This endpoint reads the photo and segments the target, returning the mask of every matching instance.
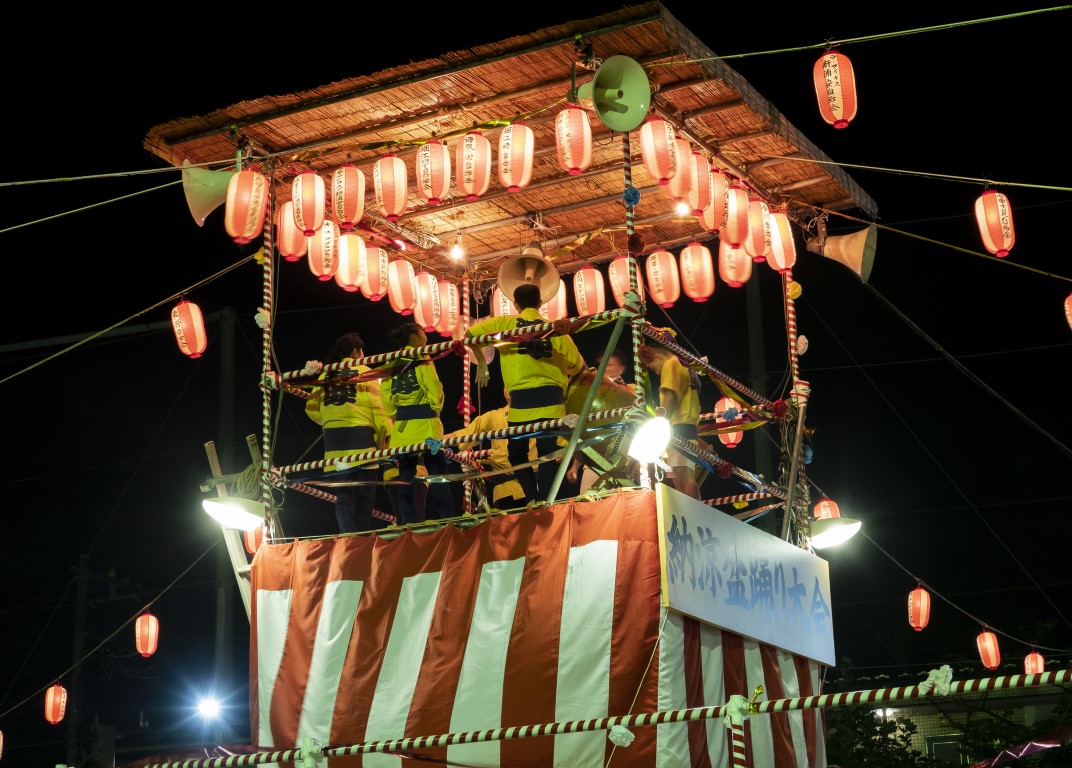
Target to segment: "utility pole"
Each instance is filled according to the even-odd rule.
[[[68,682],[68,706],[66,711],[67,733],[66,759],[68,765],[74,765],[78,759],[78,749],[81,690],[81,663],[85,650],[89,573],[87,565],[88,561],[88,554],[81,554],[79,560],[76,577],[76,607],[71,676]]]

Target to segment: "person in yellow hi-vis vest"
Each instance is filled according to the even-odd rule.
[[[566,393],[570,377],[585,368],[585,363],[573,339],[567,334],[526,342],[514,342],[497,345],[503,382],[509,393],[508,424],[512,427],[550,419],[560,419],[566,415]],[[514,289],[513,301],[521,314],[492,317],[475,324],[468,329],[467,335],[479,336],[548,322],[538,313],[542,302],[540,289],[535,283],[525,283]],[[543,501],[549,492],[558,468],[557,462],[546,461],[539,465],[537,474],[529,466],[515,471],[515,476],[520,483],[526,499]],[[528,440],[511,438],[508,442],[508,455],[511,466],[517,466],[527,462]],[[537,454],[542,457],[557,450],[557,434],[544,434],[535,437]],[[490,372],[482,354],[476,354],[478,386],[484,387],[490,379]]]
[[[500,509],[507,509],[524,505],[526,501],[520,484],[512,472],[483,477],[486,493],[486,497],[491,506]],[[476,416],[467,426],[448,435],[452,437],[502,430],[509,427],[508,405]],[[509,470],[512,466],[508,454],[508,438],[490,440],[491,445],[487,462],[488,467],[493,470]],[[530,438],[528,460],[533,462],[537,457],[535,441]],[[458,444],[459,450],[476,448],[478,442]]]

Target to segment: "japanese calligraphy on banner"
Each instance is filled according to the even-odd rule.
[[[663,605],[702,621],[831,666],[835,664],[828,564],[820,558],[661,484],[656,488]]]

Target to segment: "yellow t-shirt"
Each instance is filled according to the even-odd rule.
[[[446,436],[455,437],[464,435],[495,431],[505,429],[509,426],[507,418],[508,407],[502,407],[479,415],[472,420],[469,425]],[[508,438],[492,439],[487,464],[491,469],[509,470],[511,466],[508,456]],[[516,499],[523,499],[523,492],[517,480],[512,478],[503,480],[503,475],[495,476],[500,480],[493,492],[493,503],[508,497]],[[538,459],[534,440],[529,439],[529,460]],[[475,446],[475,443],[459,444],[459,448]]]
[[[393,448],[424,443],[426,438],[442,439],[443,426],[439,416],[444,403],[443,387],[434,365],[426,356],[421,361],[406,367],[407,360],[397,360],[390,364],[394,371],[402,371],[384,378],[381,384],[381,397],[386,416],[395,420],[390,435],[389,447]],[[427,406],[434,415],[426,418],[404,418],[399,412],[400,406],[403,410],[412,406]],[[405,348],[412,349],[412,345]]]
[[[676,395],[676,406],[673,412],[665,414],[672,425],[685,424],[698,425],[701,410],[699,401],[698,390],[691,387],[689,370],[675,356],[671,356],[663,364],[660,370],[660,389],[669,389]]]
[[[317,387],[305,405],[305,412],[310,419],[322,426],[326,433],[331,430],[352,427],[371,427],[376,448],[383,446],[389,427],[382,403],[379,379],[351,383],[341,382]],[[367,449],[356,447],[325,451],[324,459],[333,459]],[[354,374],[366,373],[372,369],[362,364],[352,369]],[[320,374],[319,381],[324,382],[329,378],[328,374]],[[328,466],[324,471],[334,471],[338,467]],[[347,376],[345,371],[334,375]]]

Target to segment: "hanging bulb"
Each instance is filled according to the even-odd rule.
[[[461,237],[459,233],[456,237],[450,252],[452,258],[456,261],[460,260],[464,255]]]
[[[680,216],[686,216],[691,214],[691,210],[686,202],[677,202],[675,209],[676,214]]]

